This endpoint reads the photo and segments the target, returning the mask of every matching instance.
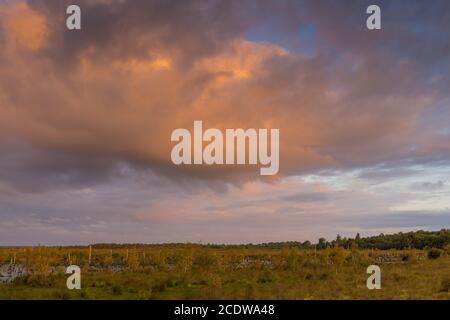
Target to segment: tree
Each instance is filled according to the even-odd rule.
[[[318,242],[317,249],[325,249],[327,246],[327,242],[325,238],[319,238]]]
[[[335,244],[336,242],[336,246],[342,246],[342,239],[340,235],[338,234],[337,233]]]

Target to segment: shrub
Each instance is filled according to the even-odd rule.
[[[119,285],[115,285],[112,287],[112,291],[114,295],[122,295],[123,291],[122,287]]]
[[[274,279],[268,276],[261,276],[263,277],[259,277],[256,282],[259,284],[263,284],[270,283],[274,282]]]
[[[55,285],[55,278],[41,275],[29,275],[24,278],[24,283],[29,286],[32,287],[54,287]]]
[[[167,284],[163,282],[159,282],[159,283],[154,284],[151,289],[152,289],[152,292],[162,292],[166,290],[167,286]]]
[[[440,290],[438,291],[443,292],[450,292],[450,278],[445,278],[441,280]]]
[[[218,266],[218,260],[215,255],[211,254],[209,254],[205,252],[206,253],[201,253],[196,256],[195,257],[193,263],[195,265],[202,268],[207,269]]]
[[[57,299],[62,300],[70,300],[71,298],[70,294],[66,291],[68,290],[56,290],[53,292],[53,296]]]
[[[83,299],[89,299],[89,297],[86,291],[84,290],[80,292],[80,297]]]
[[[444,249],[447,254],[450,254],[450,244],[448,244]]]
[[[433,248],[428,251],[428,258],[431,259],[435,259],[439,258],[442,254],[442,250],[434,248]]]
[[[410,253],[405,253],[400,257],[402,257],[402,261],[411,261],[412,259],[412,254]]]

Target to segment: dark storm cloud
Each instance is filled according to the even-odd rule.
[[[17,191],[24,192],[43,192],[49,189],[79,188],[98,184],[107,183],[110,177],[115,175],[119,175],[118,168],[118,161],[111,157],[99,156],[92,154],[87,154],[83,157],[77,154],[72,154],[55,150],[38,149],[25,143],[16,141],[1,141],[0,144],[3,154],[0,158],[0,175],[2,182],[7,184]]]
[[[223,49],[229,41],[239,36],[260,17],[261,12],[257,3],[232,1],[149,1],[145,0],[125,1],[118,0],[104,1],[81,0],[76,3],[83,9],[83,32],[71,32],[64,27],[66,15],[62,13],[66,7],[70,5],[71,1],[58,1],[34,0],[28,2],[31,7],[51,18],[50,22],[52,29],[57,30],[53,37],[54,44],[48,51],[64,63],[76,60],[78,53],[91,45],[100,50],[95,58],[100,60],[115,57],[147,57],[148,51],[160,47],[176,51],[182,48],[183,52],[181,57],[180,67],[202,57],[214,54]]]

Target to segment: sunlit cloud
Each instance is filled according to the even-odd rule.
[[[83,29],[72,33],[65,28],[63,7],[70,1],[27,1],[0,1],[0,216],[0,243],[123,241],[195,241],[252,242],[303,239],[339,234],[370,233],[408,228],[431,228],[448,223],[449,201],[450,125],[448,39],[441,30],[448,30],[450,19],[435,19],[436,12],[424,10],[425,3],[409,0],[410,11],[402,11],[403,0],[382,7],[387,18],[382,33],[374,34],[361,27],[366,1],[351,1],[344,8],[331,1],[274,1],[270,2],[194,1],[78,1],[83,11]],[[176,128],[191,128],[194,120],[201,120],[208,128],[280,128],[280,173],[273,179],[262,178],[255,167],[175,166],[170,160],[170,133]],[[448,8],[447,1],[436,1],[436,5]],[[402,12],[402,22],[394,18]],[[411,26],[421,24],[423,31]]]

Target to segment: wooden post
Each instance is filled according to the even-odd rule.
[[[16,252],[14,252],[13,259],[13,263],[15,266],[16,262]]]
[[[126,262],[128,259],[129,253],[129,249],[127,249],[126,252]]]
[[[72,265],[71,256],[70,251],[68,254],[68,259],[69,265]]]
[[[91,265],[92,250],[92,246],[90,244],[89,247],[89,255],[88,264]]]

